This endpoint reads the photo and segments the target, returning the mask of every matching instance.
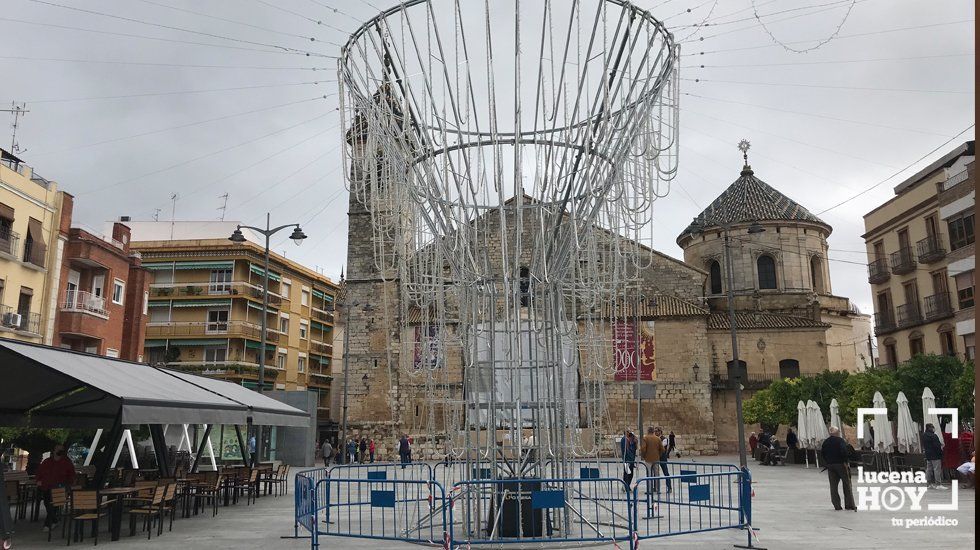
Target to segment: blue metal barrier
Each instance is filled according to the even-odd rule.
[[[741,470],[702,473],[694,470],[682,471],[675,475],[644,478],[638,480],[632,491],[634,502],[646,502],[646,514],[641,517],[641,505],[633,508],[633,523],[636,540],[726,529],[744,529],[748,524],[746,510],[745,475]],[[670,481],[670,491],[666,488]],[[660,491],[655,493],[658,484]]]
[[[378,463],[336,465],[329,468],[328,473],[329,477],[336,478],[392,480],[417,480],[428,481],[433,479],[433,468],[429,463],[417,462],[404,464],[394,462]]]
[[[317,482],[327,477],[327,468],[320,468],[297,472],[294,481],[294,537],[299,537],[299,525],[312,534],[316,527],[317,508],[315,502],[315,488]]]
[[[632,532],[631,515],[632,502],[626,484],[619,478],[591,478],[531,479],[526,478],[518,480],[468,480],[456,484],[450,492],[451,508],[458,523],[452,523],[450,531],[452,543],[462,545],[495,544],[522,544],[546,542],[608,542],[629,541]],[[608,499],[616,492],[623,498]]]
[[[452,511],[441,484],[430,480],[342,478],[330,477],[317,482],[313,495],[318,517],[322,511],[325,519],[312,533],[312,549],[319,548],[319,536],[325,535],[439,544],[449,549],[451,543],[448,526],[452,524]]]
[[[460,462],[435,464],[413,463],[402,470],[400,463],[354,464],[298,472],[294,481],[295,531],[298,536],[300,526],[310,533],[312,549],[319,549],[319,537],[326,535],[438,544],[450,549],[460,545],[539,543],[543,542],[608,543],[628,542],[632,549],[640,540],[728,529],[746,529],[749,549],[753,544],[750,472],[732,465],[688,462],[667,462],[669,476],[655,475],[662,472],[660,462],[652,468],[638,462],[633,481],[628,487],[622,478],[624,464],[618,460],[576,460],[569,478],[495,479],[489,464]]]

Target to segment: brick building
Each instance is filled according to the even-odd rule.
[[[148,315],[148,292],[152,276],[142,265],[139,255],[130,250],[130,228],[123,223],[112,223],[111,234],[103,235],[94,230],[78,227],[61,230],[66,241],[62,257],[56,328],[53,345],[75,350],[140,362],[144,361],[144,346],[143,341]],[[62,209],[63,228],[70,224],[71,207]]]

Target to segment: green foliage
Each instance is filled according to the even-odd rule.
[[[966,419],[973,418],[975,414],[975,373],[973,361],[965,364],[961,375],[953,382],[951,394],[950,404],[958,408],[960,413],[960,419]]]
[[[936,355],[919,355],[899,366],[895,374],[900,385],[909,400],[909,406],[913,419],[922,418],[922,407],[921,398],[924,388],[929,387],[935,396],[938,407],[949,406],[953,404],[954,381],[960,378],[964,369],[964,364],[955,357]]]
[[[854,374],[848,378],[838,399],[840,407],[840,414],[843,422],[853,426],[856,422],[856,408],[861,407],[872,407],[874,394],[879,391],[884,398],[891,418],[893,418],[897,411],[895,400],[901,388],[894,370],[876,368],[872,368],[860,373]]]
[[[767,425],[792,424],[796,421],[797,412],[796,408],[800,393],[798,379],[783,379],[772,382],[767,388],[758,391],[743,404],[743,414],[746,422]]]

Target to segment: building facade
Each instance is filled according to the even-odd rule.
[[[0,148],[0,336],[51,345],[54,339],[62,256],[71,217],[71,196],[58,190],[57,184],[42,177],[20,159]]]
[[[606,318],[601,340],[615,341],[614,330],[636,331],[642,341],[644,373],[639,385],[655,387],[637,411],[636,381],[611,374],[604,380],[592,380],[579,373],[579,396],[601,384],[606,408],[600,414],[605,432],[594,435],[613,449],[613,439],[627,426],[661,424],[681,436],[685,453],[708,454],[736,448],[735,400],[730,372],[731,355],[722,225],[730,225],[736,313],[744,385],[750,393],[776,379],[836,370],[858,371],[873,362],[869,348],[870,316],[859,313],[846,297],[833,295],[827,256],[830,226],[762,181],[746,165],[739,178],[701,215],[712,222],[696,234],[688,227],[677,239],[684,252],[683,262],[653,250],[636,283],[643,300],[624,309],[623,318]],[[377,241],[368,210],[357,196],[350,196],[346,297],[351,310],[342,317],[350,331],[344,356],[347,361],[349,436],[374,438],[386,454],[400,432],[416,438],[415,451],[425,458],[442,458],[446,436],[465,411],[453,409],[465,378],[459,349],[441,350],[445,375],[443,399],[410,373],[418,370],[420,340],[425,340],[425,316],[399,301],[399,273],[381,273],[374,251],[395,248]],[[476,230],[497,236],[497,216],[474,222]],[[533,238],[508,236],[508,251]],[[487,239],[488,254],[499,254],[502,243]],[[511,220],[506,227],[533,227],[533,223],[518,224]],[[747,231],[754,222],[765,230],[760,233]],[[334,406],[343,415],[344,404],[338,398]],[[612,366],[612,355],[598,360]],[[582,355],[579,365],[593,360]]]
[[[268,390],[304,390],[318,393],[318,424],[321,428],[329,422],[334,306],[337,287],[330,279],[278,254],[271,254],[269,274],[269,306],[266,312],[267,334],[265,342],[260,341],[263,306],[264,260],[260,237],[243,229],[248,242],[237,244],[227,240],[238,224],[232,222],[129,222],[132,232],[132,248],[141,254],[143,267],[153,273],[154,281],[149,287],[148,320],[144,342],[149,362],[231,381],[250,388],[258,388],[260,354],[265,354],[264,388]]]
[[[61,268],[56,328],[53,345],[65,348],[138,362],[144,362],[144,344],[143,339],[148,318],[148,296],[151,274],[141,266],[140,256],[130,250],[130,228],[123,223],[115,222],[108,236],[87,228],[72,227],[67,233]]]
[[[828,237],[832,231],[831,226],[754,175],[752,168],[746,164],[736,180],[720,195],[676,238],[687,263],[708,273],[702,292],[709,312],[706,331],[712,392],[712,406],[719,449],[733,450],[737,444],[737,428],[733,380],[740,370],[746,399],[776,379],[813,375],[826,370],[858,371],[874,363],[870,342],[870,317],[858,311],[847,298],[833,294],[828,258]],[[731,259],[731,276],[739,351],[739,365],[734,365],[729,316],[726,245]]]
[[[974,158],[974,142],[970,141],[958,147],[895,187],[895,197],[864,215],[869,278],[874,293],[875,329],[881,364],[893,367],[919,354],[941,354],[973,358],[973,350],[974,189],[971,165]]]

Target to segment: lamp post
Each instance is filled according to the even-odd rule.
[[[732,365],[737,375],[735,381],[735,387],[739,461],[742,468],[747,468],[746,446],[743,413],[742,390],[742,379],[735,314],[734,295],[734,273],[731,257],[731,244],[730,229],[736,223],[727,216],[727,203],[723,202],[724,211],[721,221],[708,219],[703,216],[694,219],[692,235],[703,233],[708,226],[717,226],[723,230],[724,246],[724,256],[726,267],[726,280],[729,324],[732,347]],[[742,140],[738,147],[743,153],[745,161],[743,172],[748,169],[747,154],[750,145],[748,141]],[[753,220],[748,227],[748,234],[757,234],[765,232],[764,228]],[[742,219],[740,223],[747,221]]]
[[[257,227],[239,224],[228,240],[238,244],[246,242],[247,240],[241,230],[248,229],[261,234],[265,237],[264,250],[263,297],[262,314],[260,324],[260,340],[259,367],[257,392],[262,393],[264,389],[265,375],[265,358],[267,346],[266,342],[268,330],[267,322],[269,291],[270,247],[270,240],[273,235],[284,229],[293,228],[290,238],[298,247],[307,236],[301,229],[299,224],[287,224],[271,228],[271,214],[267,212],[267,221],[265,229]],[[252,466],[262,457],[262,437],[256,437],[255,457]]]

